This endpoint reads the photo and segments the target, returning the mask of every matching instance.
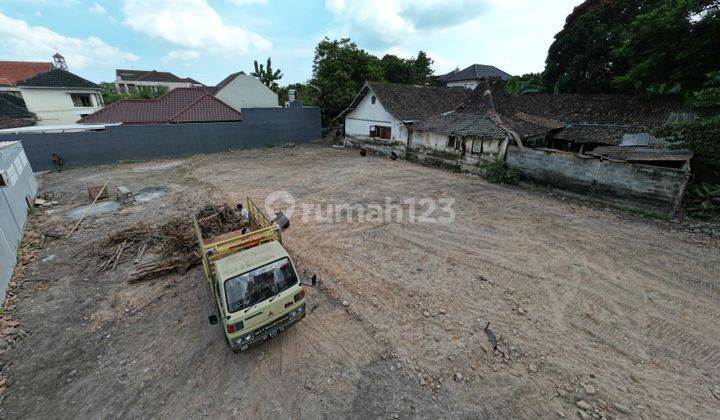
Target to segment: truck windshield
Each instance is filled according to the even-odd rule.
[[[224,285],[228,310],[230,312],[236,312],[254,305],[279,293],[299,283],[288,257],[282,259],[225,281]]]

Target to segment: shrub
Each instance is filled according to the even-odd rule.
[[[701,184],[690,189],[690,193],[688,201],[688,205],[686,209],[689,216],[700,219],[709,219],[720,213],[720,184],[713,184],[701,183]]]
[[[520,181],[520,171],[516,168],[508,168],[504,162],[498,159],[490,163],[483,165],[485,172],[485,178],[491,182],[495,183],[516,184]]]

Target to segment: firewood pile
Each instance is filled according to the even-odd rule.
[[[162,225],[151,227],[141,221],[116,232],[104,240],[92,251],[98,272],[115,270],[119,264],[132,262],[135,266],[128,279],[128,283],[136,283],[174,273],[183,274],[201,263],[201,257],[198,251],[198,243],[191,217],[174,217]],[[195,214],[204,238],[217,236],[240,229],[243,225],[239,213],[225,203],[221,205],[208,205]]]

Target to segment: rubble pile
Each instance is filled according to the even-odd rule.
[[[99,247],[93,250],[93,259],[96,263],[98,272],[114,270],[119,264],[132,261],[136,265],[127,282],[135,283],[163,276],[174,272],[182,274],[201,263],[201,257],[198,251],[198,243],[191,217],[174,217],[162,225],[151,227],[141,221],[116,232],[101,242]],[[235,210],[225,203],[221,205],[208,205],[201,209],[196,215],[203,237],[213,237],[237,230],[242,227],[242,220]],[[142,262],[146,255],[155,255],[146,262]]]

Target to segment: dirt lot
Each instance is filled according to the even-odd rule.
[[[478,178],[376,157],[360,157],[356,151],[313,146],[290,149],[264,149],[176,160],[84,168],[41,176],[40,192],[61,192],[60,205],[31,215],[31,231],[72,227],[71,210],[90,203],[84,188],[108,180],[136,191],[157,186],[149,200],[90,217],[69,240],[48,241],[17,280],[14,314],[23,332],[1,357],[8,388],[1,397],[0,418],[232,417],[255,418],[555,418],[588,413],[609,418],[717,418],[720,408],[720,349],[720,253],[716,242],[675,229],[670,223],[644,220],[636,216],[558,198],[539,191],[489,184]],[[200,270],[133,285],[125,283],[132,263],[98,275],[77,252],[136,220],[154,224],[195,210],[207,202],[235,202],[247,195],[262,203],[265,196],[286,189],[300,203],[336,203],[383,204],[386,199],[454,198],[455,221],[451,224],[330,222],[311,218],[303,224],[297,213],[283,238],[302,269],[319,275],[321,288],[308,290],[308,307],[315,307],[303,322],[270,341],[238,355],[228,351],[219,328],[208,324],[209,307]],[[483,328],[488,324],[500,342],[495,352]]]

